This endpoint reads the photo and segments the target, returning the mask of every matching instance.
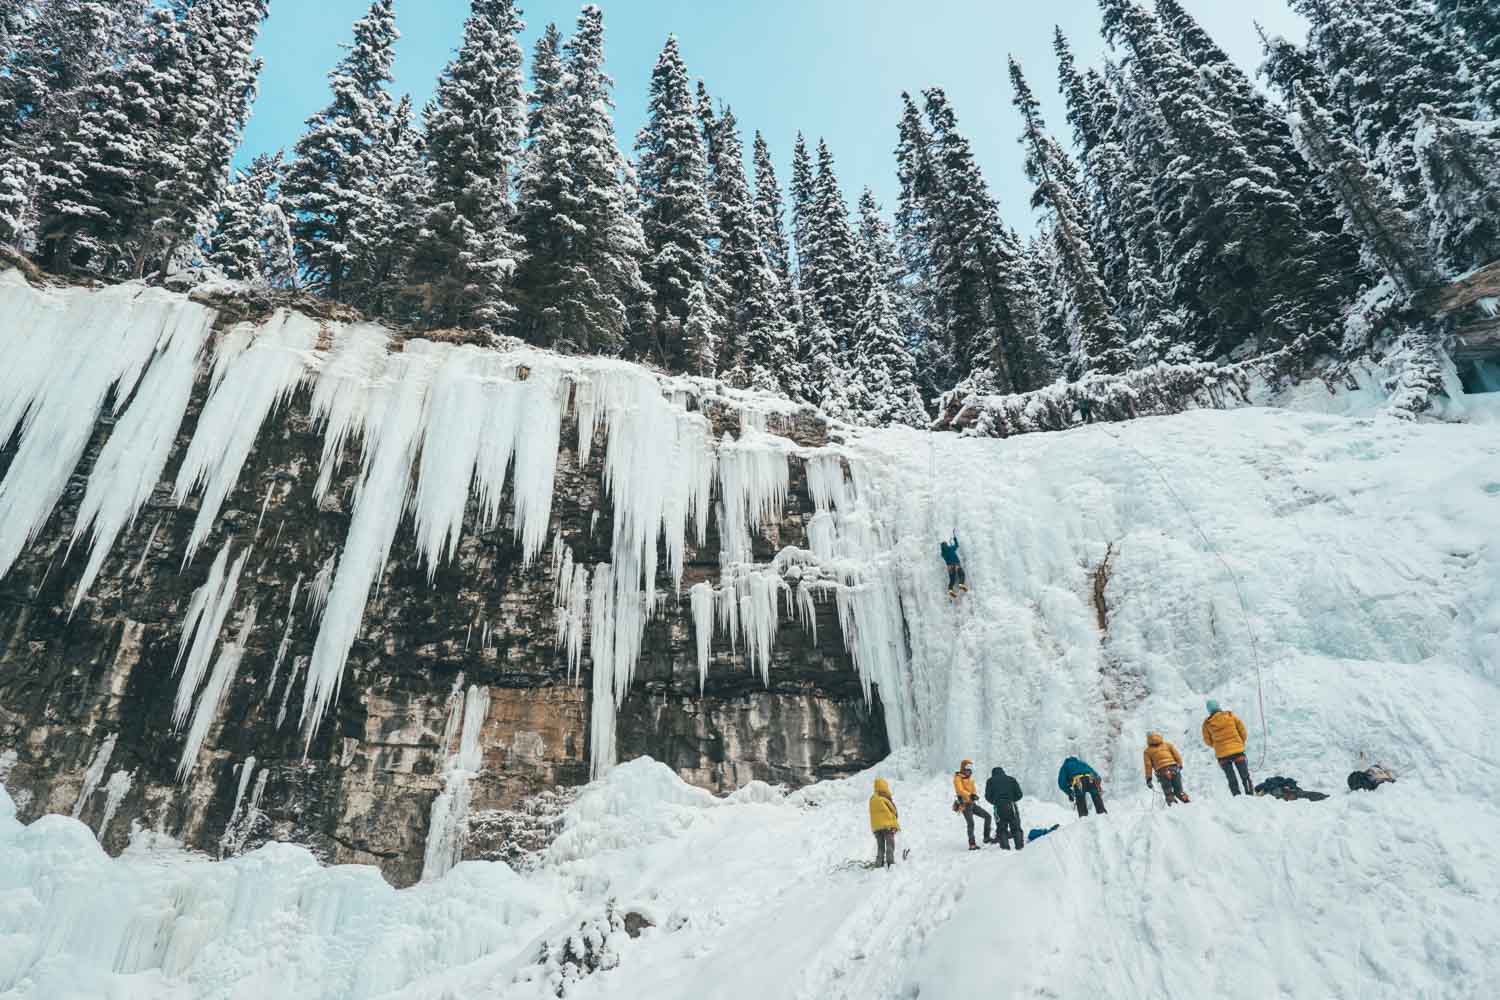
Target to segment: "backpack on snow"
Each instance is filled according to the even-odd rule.
[[[1357,790],[1372,791],[1382,784],[1396,781],[1394,774],[1388,769],[1380,765],[1375,765],[1367,769],[1352,771],[1347,778],[1348,789],[1352,792]]]

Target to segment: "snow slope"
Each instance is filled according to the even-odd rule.
[[[300,849],[277,845],[222,864],[188,858],[146,833],[123,859],[107,860],[81,824],[53,816],[22,829],[0,797],[0,997],[717,997],[1200,996],[1479,997],[1498,974],[1497,762],[1486,722],[1500,717],[1500,442],[1487,426],[1421,424],[1268,410],[1199,413],[997,442],[892,431],[862,435],[845,448],[856,482],[828,505],[838,524],[818,562],[849,564],[854,587],[890,588],[913,646],[899,677],[877,677],[900,750],[878,773],[893,779],[910,859],[890,873],[852,865],[872,852],[865,811],[870,775],[783,795],[758,784],[718,801],[648,760],[618,766],[570,807],[561,836],[532,870],[462,862],[441,879],[397,893],[367,869],[321,869]],[[1026,787],[1025,825],[1066,824],[1023,854],[966,854],[946,775],[961,755],[1008,767]],[[1334,793],[1327,803],[1232,800],[1196,733],[1205,697],[1217,697],[1251,725],[1251,768]],[[1168,811],[1141,786],[1139,749],[1147,728],[1160,728],[1182,748],[1193,805]],[[1072,823],[1052,780],[1065,753],[1081,753],[1106,775],[1111,815]],[[956,526],[974,591],[955,606],[945,597],[936,541]],[[1363,753],[1397,768],[1403,780],[1372,795],[1347,796],[1342,780]],[[1090,598],[1107,557],[1106,632]],[[633,939],[623,928],[627,910],[655,924]]]

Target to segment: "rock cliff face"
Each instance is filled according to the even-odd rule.
[[[398,886],[445,868],[456,855],[517,858],[544,829],[548,808],[589,778],[603,738],[620,760],[649,754],[714,792],[759,780],[796,785],[869,767],[889,751],[883,714],[845,648],[845,619],[831,590],[793,614],[796,568],[765,569],[779,552],[817,548],[807,536],[818,512],[803,453],[826,444],[827,429],[812,412],[741,412],[749,400],[708,385],[659,380],[659,391],[716,451],[725,434],[764,441],[788,470],[774,503],[750,503],[750,551],[724,542],[724,511],[743,504],[716,478],[703,538],[685,531],[680,582],[673,579],[670,501],[649,531],[656,585],[633,674],[597,677],[601,628],[628,629],[619,612],[600,626],[600,565],[622,566],[618,531],[630,531],[639,511],[616,511],[628,460],[609,453],[611,434],[642,407],[601,401],[612,380],[658,381],[644,372],[578,371],[544,355],[395,341],[384,333],[283,314],[231,327],[216,310],[153,290],[34,290],[14,272],[0,275],[0,346],[11,360],[0,376],[0,568],[11,560],[0,585],[0,774],[25,820],[53,811],[83,818],[112,852],[124,848],[134,827],[161,831],[212,854],[236,853],[273,838],[307,844],[328,861],[376,864]],[[488,418],[445,403],[450,385],[509,393],[531,380],[556,398],[558,430],[549,509],[536,512],[536,429],[525,414],[544,397],[525,398],[503,494],[467,461],[445,472],[435,456]],[[727,582],[748,562],[772,574],[769,653],[719,634],[701,675],[696,602],[718,587],[718,621],[731,609],[748,639],[756,587]],[[325,647],[353,607],[352,639],[323,713],[316,696],[339,652]],[[590,619],[559,593],[572,567],[595,567]],[[420,432],[384,467],[400,429],[392,416],[410,403],[421,410]],[[462,528],[431,545],[434,509],[458,496]],[[358,372],[340,371],[361,336],[381,347]],[[453,819],[459,830],[432,841],[428,829]],[[368,597],[361,603],[360,559],[370,562]],[[444,474],[462,480],[442,497],[432,491]],[[375,514],[395,527],[385,552]],[[629,461],[661,469],[648,447]]]

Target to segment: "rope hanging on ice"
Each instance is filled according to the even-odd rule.
[[[1263,691],[1263,671],[1258,635],[1252,623],[1247,600],[1239,576],[1207,534],[1192,511],[1155,462],[1112,429],[1105,425],[1104,430],[1118,443],[1140,458],[1159,478],[1169,494],[1180,506],[1209,551],[1221,564],[1233,583],[1238,599],[1251,645],[1252,657],[1256,671],[1257,696],[1262,732],[1262,755],[1258,767],[1263,769],[1269,754],[1269,738]]]

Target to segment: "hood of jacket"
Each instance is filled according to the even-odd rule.
[[[887,780],[883,778],[877,778],[874,782],[874,790],[876,794],[889,798],[892,796],[891,788]]]
[[[1000,778],[1006,776],[1006,773],[1003,768],[998,766],[992,769],[991,777],[996,778]]]
[[[1160,733],[1152,732],[1147,736],[1147,744],[1152,747],[1161,745],[1164,741],[1163,737]]]

